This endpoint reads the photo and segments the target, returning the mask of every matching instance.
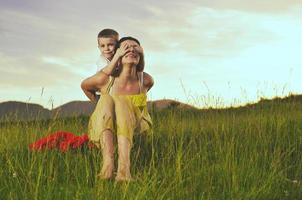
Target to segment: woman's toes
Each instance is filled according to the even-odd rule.
[[[104,165],[101,171],[97,176],[98,177],[102,179],[108,179],[112,178],[113,172],[114,167],[111,165]]]

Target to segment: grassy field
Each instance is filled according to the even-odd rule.
[[[207,199],[221,200],[228,199],[261,199],[265,200],[276,199],[302,199],[302,102],[290,101],[284,102],[274,101],[259,104],[255,106],[236,109],[189,111],[173,109],[168,109],[158,112],[151,112],[154,123],[154,135],[146,137],[142,136],[135,136],[131,157],[132,167],[132,174],[136,181],[129,183],[120,183],[99,180],[95,177],[101,166],[101,153],[96,149],[84,149],[62,153],[56,150],[39,152],[31,152],[28,148],[28,144],[54,131],[63,130],[81,134],[86,132],[88,117],[83,117],[43,121],[2,123],[0,129],[0,199],[69,199],[150,199],[163,200],[174,199],[180,200]]]

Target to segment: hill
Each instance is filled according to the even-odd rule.
[[[38,119],[49,119],[54,117],[58,118],[65,117],[90,116],[93,111],[95,107],[95,104],[88,101],[75,101],[69,102],[51,110],[47,109],[42,106],[38,104],[11,101],[0,103],[0,121],[8,121],[15,120],[28,121]],[[302,95],[291,95],[283,98],[277,97],[270,99],[261,99],[257,102],[252,104],[246,104],[246,105],[234,108],[234,107],[219,109],[212,108],[208,109],[197,109],[196,107],[177,101],[169,99],[165,99],[153,101],[148,101],[148,109],[154,111],[159,111],[167,109],[191,110],[198,111],[226,110],[240,109],[241,110],[255,108],[267,108],[273,105],[278,104],[298,103],[302,103]]]
[[[29,121],[37,119],[49,119],[54,117],[58,118],[65,117],[90,116],[94,109],[96,104],[92,103],[89,101],[72,101],[50,110],[38,104],[29,103],[12,101],[0,103],[0,121],[9,121],[13,120],[22,121]],[[148,102],[148,109],[159,110],[171,108],[190,109],[198,109],[194,107],[174,100],[165,99],[161,100],[152,101]]]
[[[51,112],[47,109],[38,104],[27,103],[14,101],[10,101],[6,102],[0,103],[0,121],[5,121],[13,119],[14,120],[26,120],[28,121],[33,120],[38,118],[41,119],[47,119],[51,117]]]

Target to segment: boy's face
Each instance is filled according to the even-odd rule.
[[[98,40],[99,46],[98,46],[100,50],[102,55],[108,59],[111,60],[114,55],[115,51],[115,46],[117,42],[118,41],[114,38],[109,37],[107,38],[101,37],[103,38],[98,38]]]

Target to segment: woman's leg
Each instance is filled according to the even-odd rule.
[[[113,138],[113,134],[111,130],[109,129],[108,129],[103,132],[103,144],[104,144],[102,149],[103,161],[103,165],[101,171],[98,176],[103,179],[107,179],[111,178],[113,173],[114,167],[114,153]]]
[[[103,179],[108,179],[112,177],[114,168],[114,158],[113,133],[114,125],[113,127],[114,119],[114,103],[112,97],[109,95],[103,95],[100,101],[97,105],[98,116],[95,121],[94,127],[98,137],[100,144],[102,152],[103,161],[102,168],[98,176]]]
[[[133,178],[131,178],[130,167],[130,151],[132,146],[132,142],[131,140],[133,137],[134,130],[136,126],[137,122],[134,111],[133,110],[133,106],[129,100],[122,96],[120,97],[114,97],[115,107],[116,124],[117,130],[118,153],[118,167],[117,172],[116,181],[129,181]]]
[[[128,181],[132,180],[132,179],[130,171],[130,156],[131,146],[129,141],[127,137],[120,135],[118,137],[118,154],[119,152],[118,159],[118,167],[116,179],[118,181]]]

